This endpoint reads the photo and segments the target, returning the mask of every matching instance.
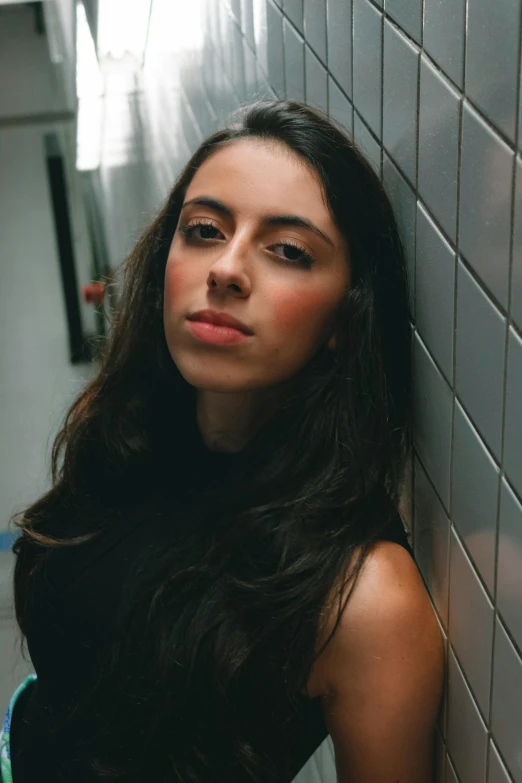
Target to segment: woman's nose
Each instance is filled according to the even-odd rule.
[[[208,275],[207,282],[209,288],[224,291],[230,290],[237,294],[244,296],[249,295],[251,288],[251,281],[248,273],[247,250],[244,243],[237,243],[231,242],[217,260],[213,263]]]

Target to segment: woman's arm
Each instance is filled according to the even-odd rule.
[[[335,749],[338,783],[433,783],[433,738],[443,690],[444,655],[441,632],[421,577],[414,562],[405,549],[392,542],[379,542],[365,563],[321,667],[324,715]]]

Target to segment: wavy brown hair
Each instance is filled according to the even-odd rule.
[[[119,629],[92,693],[103,726],[103,740],[88,749],[89,764],[106,780],[200,781],[278,781],[285,768],[285,738],[289,719],[316,658],[320,616],[330,598],[337,609],[331,639],[367,554],[397,512],[410,431],[410,336],[405,262],[392,210],[377,175],[349,137],[323,115],[295,102],[269,101],[248,106],[237,121],[204,141],[183,170],[160,212],[125,262],[121,301],[104,348],[99,372],[73,403],[52,448],[52,488],[15,520],[22,533],[16,542],[15,603],[20,632],[26,634],[27,602],[42,562],[55,547],[79,546],[125,513],[151,513],[151,497],[156,511],[173,517],[173,529],[183,529],[183,548],[158,544],[140,559],[118,620]],[[322,347],[297,377],[294,391],[243,451],[249,458],[236,463],[236,472],[199,495],[179,519],[174,514],[177,488],[189,478],[185,455],[194,431],[194,393],[171,360],[164,334],[162,308],[166,259],[188,185],[203,162],[224,145],[248,136],[280,142],[317,172],[334,221],[349,244],[352,281],[338,312],[335,354]]]

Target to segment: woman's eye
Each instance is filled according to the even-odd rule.
[[[221,233],[217,227],[210,223],[205,223],[201,222],[187,225],[181,225],[178,229],[187,240],[211,240],[219,238],[218,235]]]
[[[303,266],[309,268],[314,264],[314,259],[303,249],[296,245],[287,243],[279,243],[279,244],[272,246],[273,251],[282,258],[296,265]]]

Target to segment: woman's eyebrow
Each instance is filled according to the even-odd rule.
[[[190,205],[194,204],[207,207],[223,214],[229,217],[233,217],[233,211],[221,201],[212,197],[206,196],[199,196],[184,202],[181,209],[184,209]]]
[[[270,225],[274,225],[293,226],[307,229],[319,236],[328,244],[334,248],[334,243],[327,234],[323,233],[316,225],[306,218],[295,215],[289,214],[287,215],[274,215],[263,218],[263,223]]]
[[[274,226],[292,226],[300,228],[304,228],[314,233],[321,238],[332,247],[334,247],[334,243],[327,234],[323,232],[308,219],[297,215],[289,214],[283,214],[279,215],[273,215],[262,218],[262,224]],[[201,206],[205,206],[228,217],[234,217],[234,211],[221,201],[212,197],[206,196],[198,196],[183,203],[182,209],[194,204]]]

